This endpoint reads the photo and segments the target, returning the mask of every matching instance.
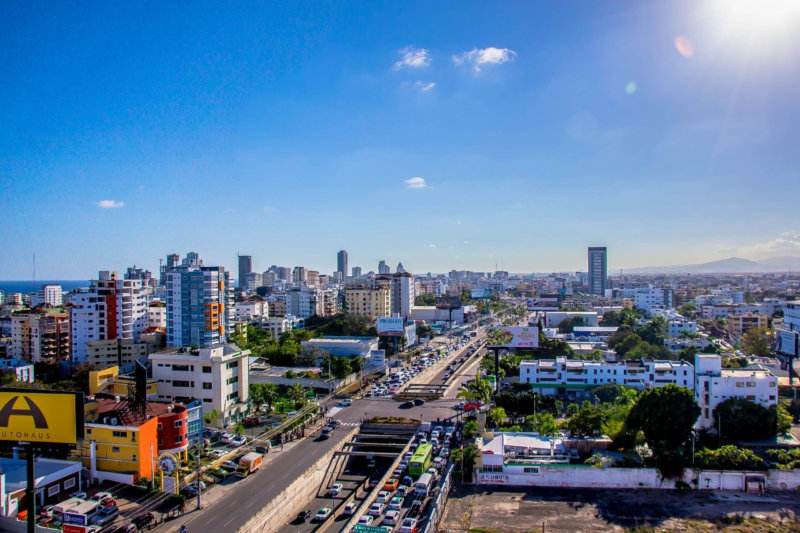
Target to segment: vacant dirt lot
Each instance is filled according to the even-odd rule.
[[[449,531],[499,531],[522,532],[542,531],[553,532],[622,532],[627,529],[640,528],[644,532],[651,527],[659,531],[800,531],[800,493],[776,493],[763,496],[727,492],[723,493],[692,491],[682,495],[673,491],[617,490],[519,489],[499,487],[460,487],[455,490],[448,503],[441,529]],[[737,526],[741,518],[753,518]]]

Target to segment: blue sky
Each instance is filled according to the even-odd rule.
[[[698,262],[740,256],[800,255],[798,102],[800,11],[785,8],[786,0],[741,1],[742,11],[729,11],[712,2],[453,2],[229,3],[5,3],[0,8],[0,197],[4,226],[0,236],[0,280],[30,277],[30,256],[35,250],[41,278],[86,279],[102,269],[122,269],[133,264],[155,269],[166,253],[199,251],[208,263],[235,267],[235,252],[251,254],[259,271],[275,264],[334,271],[337,249],[348,249],[351,264],[374,270],[381,258],[415,272],[503,268],[514,272],[585,269],[587,245],[608,245],[611,268]],[[768,13],[749,9],[773,3]]]

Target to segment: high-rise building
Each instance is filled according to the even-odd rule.
[[[285,281],[291,281],[292,277],[292,271],[291,267],[276,267],[276,271],[278,279]]]
[[[319,286],[319,282],[320,274],[318,271],[308,271],[307,274],[307,284],[310,286],[315,286],[313,287]]]
[[[59,307],[63,305],[63,293],[61,285],[47,284],[41,286],[41,287],[36,294],[35,302],[31,302],[33,307],[41,306],[50,307]]]
[[[64,313],[41,312],[37,310],[26,310],[13,313],[11,317],[12,325],[12,354],[13,358],[31,362],[40,362],[52,364],[69,359],[70,331],[68,315]]]
[[[128,267],[125,276],[124,274],[124,279],[129,280],[139,280],[146,281],[152,278],[152,275],[150,271],[141,268],[137,268],[135,265],[132,267]]]
[[[200,347],[208,347],[224,343],[226,338],[226,328],[233,319],[234,308],[231,287],[231,274],[222,267],[206,267],[196,254],[190,254],[181,265],[167,272],[167,345],[177,347],[196,345]]]
[[[340,250],[337,255],[337,271],[342,273],[343,276],[346,276],[348,271],[348,253],[344,250]]]
[[[253,271],[252,264],[252,256],[246,255],[238,255],[238,285],[240,289],[244,289],[245,284],[246,280],[248,274]]]
[[[378,274],[387,274],[391,273],[391,269],[387,265],[385,260],[380,260],[379,263],[378,270]]]
[[[169,254],[166,258],[166,263],[160,265],[160,274],[159,285],[165,288],[166,284],[166,273],[167,271],[176,267],[179,265],[180,258],[178,254]]]
[[[292,281],[297,282],[302,282],[307,281],[308,277],[308,269],[305,267],[298,266],[293,269]]]
[[[357,278],[361,277],[362,273],[362,268],[360,267],[352,267],[352,276],[353,278]]]
[[[138,341],[142,333],[148,326],[148,314],[142,280],[123,280],[117,271],[100,271],[96,280],[92,280],[89,288],[81,288],[71,299],[70,317],[71,335],[71,355],[73,362],[88,362],[89,343],[96,341],[130,339]]]
[[[605,296],[606,285],[608,276],[607,269],[607,247],[588,247],[588,253],[589,293],[594,295]]]

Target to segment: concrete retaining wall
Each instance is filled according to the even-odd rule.
[[[648,488],[653,489],[674,489],[677,480],[662,479],[655,468],[593,468],[577,466],[540,466],[537,474],[476,473],[476,483],[488,485],[523,486],[573,488],[605,488],[628,489]],[[682,480],[699,490],[729,490],[742,491],[746,489],[745,479],[756,480],[764,483],[764,488],[771,491],[796,490],[800,485],[800,471],[771,470],[754,472],[746,471],[714,471],[685,469]]]
[[[294,517],[295,508],[298,501],[305,501],[309,495],[314,493],[319,486],[325,479],[329,463],[335,452],[341,450],[345,443],[349,442],[360,430],[357,426],[347,434],[340,445],[326,453],[311,467],[294,481],[275,498],[244,525],[237,530],[240,533],[252,533],[273,532],[279,530],[283,525]]]

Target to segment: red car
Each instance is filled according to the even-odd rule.
[[[481,406],[481,402],[468,402],[464,405],[463,410],[466,411],[474,411],[479,410]]]

